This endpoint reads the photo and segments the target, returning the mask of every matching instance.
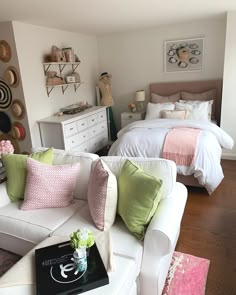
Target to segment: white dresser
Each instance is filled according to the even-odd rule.
[[[41,143],[43,147],[52,147],[65,150],[72,150],[88,152],[96,152],[108,144],[108,137],[107,116],[106,107],[100,106],[95,106],[82,112],[72,115],[54,116],[42,119],[38,121],[41,139]]]

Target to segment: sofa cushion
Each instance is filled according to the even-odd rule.
[[[140,240],[144,239],[145,230],[156,210],[160,200],[161,192],[162,180],[155,178],[157,177],[152,176],[145,172],[137,165],[130,160],[126,160],[123,166],[120,174],[118,180],[118,189],[119,193],[118,202],[118,213],[124,221],[129,230],[134,236]]]
[[[28,158],[27,161],[27,175],[24,200],[20,210],[29,210],[46,208],[50,208],[65,207],[69,205],[73,202],[73,193],[75,185],[79,172],[80,164],[78,163],[63,165],[49,165],[40,163],[32,159]]]
[[[54,149],[54,158],[53,163],[54,165],[69,164],[79,162],[80,164],[81,170],[80,168],[81,173],[79,173],[75,188],[74,193],[75,198],[78,199],[87,200],[87,191],[88,183],[90,175],[92,162],[95,160],[99,158],[98,155],[90,153],[81,152],[75,151],[67,151],[58,149]],[[34,148],[31,150],[36,151],[41,151],[47,149],[45,148]]]
[[[143,242],[139,241],[132,235],[130,233],[124,223],[118,215],[113,225],[109,230],[111,234],[111,238],[113,253],[129,257],[135,260],[138,268],[140,271],[140,262],[142,258],[143,246]],[[88,205],[85,200],[84,205],[80,210],[62,225],[53,232],[53,235],[57,235],[61,236],[70,235],[71,231],[75,230],[79,228],[85,228],[89,229],[96,234],[98,232],[100,232],[100,230],[96,228],[91,217]]]
[[[110,170],[104,162],[100,158],[92,164],[92,169],[89,182],[88,189],[88,203],[90,211],[91,216],[94,222],[98,229],[102,230],[106,230],[110,228],[114,222],[116,214],[117,204],[117,182],[116,177]]]
[[[147,173],[160,179],[163,181],[162,188],[162,192],[161,199],[163,199],[170,195],[173,190],[174,190],[176,182],[176,164],[172,161],[164,159],[158,158],[126,157],[116,156],[105,156],[100,158],[105,162],[112,172],[118,178],[123,165],[126,159],[130,159],[135,163]]]
[[[22,240],[29,241],[33,243],[37,244],[52,233],[56,229],[66,221],[74,214],[83,206],[84,206],[84,202],[79,200],[74,200],[73,204],[69,206],[62,208],[50,208],[38,210],[23,211],[19,209],[21,205],[22,201],[11,203],[1,208],[0,213],[0,233],[2,233],[12,237],[15,244],[17,245],[18,240]]]
[[[3,154],[2,159],[4,166],[6,170],[7,182],[7,191],[10,199],[13,202],[23,199],[24,195],[26,179],[27,172],[26,167],[26,161],[28,157],[32,158],[43,163],[52,164],[53,158],[53,149],[51,148],[41,152],[32,153],[30,156],[25,155],[11,154]]]

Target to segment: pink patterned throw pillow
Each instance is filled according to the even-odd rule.
[[[73,192],[79,172],[80,164],[78,163],[62,165],[52,165],[44,164],[30,158],[27,158],[27,175],[25,192],[24,196],[24,200],[21,206],[20,210],[30,210],[46,208],[51,208],[64,207],[68,206],[72,203],[73,199]]]
[[[104,162],[100,158],[93,163],[88,186],[88,203],[91,216],[97,228],[103,231],[110,228],[114,222],[116,214],[117,206],[117,181],[116,176],[112,173]]]

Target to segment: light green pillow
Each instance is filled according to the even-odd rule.
[[[142,240],[144,236],[146,228],[155,212],[160,201],[161,193],[162,180],[148,174],[130,160],[126,160],[121,170],[121,172],[118,178],[118,213],[121,217],[129,230],[137,239]]]
[[[28,155],[14,154],[2,154],[2,158],[3,164],[6,170],[7,184],[7,191],[8,195],[12,202],[18,201],[24,198],[24,194],[26,181],[27,172],[26,165],[26,158],[30,157],[40,162],[48,164],[52,164],[54,155],[53,152],[53,148],[51,148],[41,152],[33,153],[29,156]]]

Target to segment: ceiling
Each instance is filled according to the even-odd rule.
[[[0,0],[0,21],[18,21],[26,23],[80,33],[96,35],[103,35],[157,26],[191,21],[200,19],[225,17],[227,11],[236,11],[236,0],[138,0],[19,0]]]

